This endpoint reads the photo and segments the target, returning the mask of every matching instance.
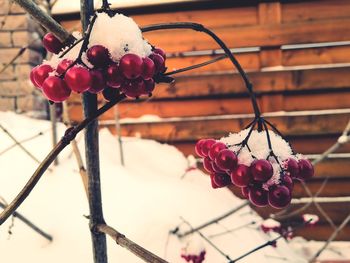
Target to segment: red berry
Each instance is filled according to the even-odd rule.
[[[219,167],[218,166],[215,162],[216,161],[212,161],[211,163],[212,165],[212,169],[217,173],[225,173],[227,172]]]
[[[47,98],[48,99],[54,102],[62,102],[67,99],[70,95],[71,91],[67,85],[66,85],[65,81],[58,77],[54,76],[49,76],[44,82],[42,86],[42,89],[44,94]]]
[[[155,66],[155,72],[156,74],[161,73],[163,73],[165,70],[165,63],[164,58],[160,55],[156,53],[153,53],[148,57],[154,62]]]
[[[217,189],[215,188],[219,188],[219,186],[215,183],[214,178],[214,174],[210,174],[211,184],[212,188]]]
[[[155,83],[153,79],[152,78],[148,80],[144,80],[145,87],[144,85],[145,90],[143,94],[146,95],[151,95],[155,87]]]
[[[215,159],[220,151],[227,148],[225,144],[221,142],[215,142],[217,143],[213,144],[209,151],[209,154],[208,155],[211,160],[215,160]]]
[[[248,166],[241,164],[240,164],[236,167],[237,168],[230,173],[232,183],[237,186],[242,187],[248,186],[251,181],[252,181],[252,177],[250,169]]]
[[[35,67],[31,70],[30,75],[30,79],[32,83],[36,88],[41,89],[41,88],[38,84],[38,82],[37,84],[34,78],[34,73],[35,75],[34,71],[38,68],[36,67]]]
[[[242,187],[241,190],[243,197],[247,199],[249,198],[249,187]]]
[[[314,174],[314,170],[313,166],[309,160],[305,159],[302,159],[298,161],[300,172],[298,178],[300,178],[302,180],[310,179]]]
[[[204,157],[207,157],[209,153],[209,151],[211,147],[216,141],[213,139],[207,139],[203,142],[202,146],[202,150],[201,152]]]
[[[90,88],[91,84],[91,78],[89,70],[83,67],[79,66],[73,66],[73,67],[69,69],[66,73],[64,78],[68,86],[74,91],[78,93],[80,93],[86,91]]]
[[[130,53],[125,55],[120,59],[120,65],[119,63],[120,69],[121,71],[124,76],[129,79],[135,79],[141,76],[141,75],[143,71],[143,62],[142,58],[135,54]]]
[[[272,187],[269,191],[268,196],[268,201],[270,205],[271,206],[275,208],[280,209],[285,207],[290,204],[291,200],[291,194],[289,190],[286,186],[279,185],[279,186]]]
[[[106,82],[104,77],[100,70],[90,70],[91,83],[90,87],[88,91],[91,93],[97,94],[98,93],[103,90],[106,86]]]
[[[107,87],[102,91],[103,97],[106,99],[104,100],[110,101],[117,98],[120,93],[118,89]]]
[[[145,84],[142,78],[138,78],[138,79],[131,80],[127,80],[123,82],[120,88],[123,93],[127,96],[133,98],[137,98],[144,94],[145,90]]]
[[[268,192],[263,189],[259,187],[251,187],[249,190],[249,199],[253,205],[254,204],[255,206],[262,207],[267,206],[268,202]]]
[[[88,49],[86,54],[88,59],[90,63],[96,67],[100,68],[104,68],[108,66],[111,62],[110,54],[108,50],[108,49],[101,45],[94,45]]]
[[[155,48],[153,51],[153,53],[154,53],[158,54],[162,56],[165,61],[166,59],[166,55],[165,51],[159,48]]]
[[[62,74],[64,73],[73,62],[72,60],[67,59],[63,59],[58,65],[56,69],[56,72],[61,75]]]
[[[298,162],[294,159],[290,158],[286,161],[285,166],[286,164],[286,170],[291,174],[289,175],[293,178],[297,178],[299,174],[300,169],[299,168]]]
[[[146,57],[144,58],[143,59],[143,68],[142,75],[141,75],[143,79],[148,80],[152,78],[155,73],[155,66],[154,62],[150,58]]]
[[[268,180],[272,177],[273,173],[273,169],[272,165],[268,161],[264,159],[259,159],[261,160],[255,160],[251,165],[251,170],[253,177],[253,179],[260,182],[264,182]]]
[[[106,75],[107,77],[107,82],[108,86],[115,88],[119,88],[123,82],[124,80],[124,78],[120,70],[120,69],[119,65],[115,64],[111,64],[107,69]]]
[[[64,46],[56,36],[50,32],[46,34],[43,39],[43,45],[47,51],[57,54],[62,50]]]
[[[201,157],[205,157],[205,156],[202,152],[203,143],[207,140],[205,139],[201,139],[196,143],[195,147],[195,151],[197,155]]]
[[[45,64],[39,65],[41,66],[36,67],[33,73],[33,78],[35,83],[40,87],[42,87],[43,82],[49,77],[49,73],[53,72],[53,68],[49,65]]]
[[[281,179],[281,181],[282,185],[286,186],[291,192],[293,188],[293,185],[294,187],[293,181],[291,177],[285,174],[284,174]]]
[[[215,162],[219,168],[220,168],[223,170],[229,170],[231,171],[235,169],[237,165],[237,158],[236,154],[232,151],[228,149],[223,149],[218,153],[216,159],[215,157]]]
[[[222,187],[224,187],[230,184],[231,184],[231,182],[230,178],[227,174],[223,173],[215,173],[213,177],[214,182],[217,186],[221,188]]]
[[[203,160],[203,166],[206,171],[210,173],[215,173],[215,170],[213,169],[212,162],[208,157],[205,157]]]

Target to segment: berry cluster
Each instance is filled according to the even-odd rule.
[[[113,60],[109,50],[105,47],[101,45],[93,45],[87,49],[84,55],[87,61],[85,64],[80,57],[75,60],[63,58],[58,61],[55,66],[45,63],[32,69],[30,76],[33,85],[40,89],[48,100],[55,102],[61,102],[67,99],[70,95],[72,91],[79,93],[85,92],[98,93],[102,91],[105,99],[109,100],[116,94],[122,93],[131,98],[137,98],[143,95],[151,95],[155,85],[154,77],[159,74],[164,73],[166,69],[165,65],[166,53],[161,49],[153,47],[151,55],[142,58],[136,54],[131,53],[127,53],[118,60]],[[49,51],[59,55],[64,46],[51,32],[44,36],[43,43],[45,48]]]
[[[204,250],[202,251],[197,255],[195,254],[181,254],[181,257],[187,262],[198,263],[202,263],[205,259],[205,257],[206,251]]]
[[[241,143],[231,144],[228,143],[229,139],[225,138],[220,141],[212,139],[202,139],[197,142],[195,148],[196,154],[203,158],[203,165],[205,170],[210,174],[211,182],[213,188],[221,188],[232,184],[241,188],[243,196],[256,206],[263,207],[269,205],[280,210],[290,204],[292,196],[293,180],[305,180],[310,178],[314,175],[314,170],[311,162],[300,155],[293,154],[288,143],[277,135],[270,131],[272,137],[281,149],[275,151],[280,152],[280,156],[275,155],[261,140],[262,133],[249,131],[248,136]],[[247,143],[249,135],[256,145]],[[241,133],[229,135],[236,138],[241,138]]]

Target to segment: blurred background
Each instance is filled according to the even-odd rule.
[[[251,79],[264,115],[284,133],[296,151],[307,155],[312,159],[316,159],[337,141],[350,119],[350,0],[260,1],[234,0],[229,1],[189,0],[120,1],[110,1],[122,13],[131,16],[141,27],[150,24],[169,22],[190,21],[203,24],[222,38],[235,55]],[[233,131],[242,130],[251,118],[253,110],[247,93],[239,75],[235,71],[228,59],[201,68],[178,74],[174,83],[158,85],[152,97],[137,101],[129,100],[122,103],[102,116],[100,125],[107,128],[117,136],[140,137],[174,145],[186,155],[194,155],[194,145],[197,139],[210,137],[219,138]],[[30,85],[28,78],[31,68],[39,63],[47,56],[40,42],[43,31],[22,9],[6,0],[0,0],[0,109],[28,113],[40,118],[50,118],[49,107],[40,94]],[[308,190],[301,184],[295,185],[294,196],[300,200],[292,204],[288,211],[292,211],[310,203],[304,212],[320,215],[320,222],[315,226],[298,232],[307,239],[326,240],[350,212],[350,144],[345,141],[324,160],[316,165],[316,176],[307,184]],[[168,54],[167,65],[169,71],[205,61],[223,54],[222,50],[205,34],[187,30],[165,30],[143,34],[149,42],[164,49]],[[67,30],[74,31],[80,30],[79,1],[57,0],[53,6],[51,13]],[[80,95],[71,96],[67,104],[69,117],[74,122],[82,121],[82,111]],[[350,240],[350,224],[337,234],[337,240]],[[315,200],[325,213],[321,212],[310,199],[316,192],[318,196]],[[276,211],[257,210],[264,218]],[[60,121],[62,109],[58,104],[55,117]],[[281,222],[289,222],[293,217],[281,217]],[[233,189],[234,194],[241,195]]]

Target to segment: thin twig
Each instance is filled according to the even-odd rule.
[[[14,212],[13,215],[13,217],[15,217],[22,221],[25,224],[39,234],[48,240],[51,241],[53,240],[53,237],[49,234],[42,230],[33,223],[28,219],[21,214],[17,212]],[[4,209],[7,207],[4,203],[3,204],[0,200],[0,206],[3,210]]]
[[[321,254],[329,245],[337,236],[342,229],[350,222],[350,213],[343,221],[334,231],[332,234],[325,243],[315,254],[311,259],[310,262],[312,262],[316,260]]]
[[[120,246],[125,248],[146,262],[159,263],[168,263],[165,260],[157,256],[151,252],[147,250],[141,246],[135,243],[116,230],[109,226],[105,224],[101,224],[96,226],[96,230],[109,236]]]
[[[16,210],[27,197],[33,189],[44,173],[59,153],[69,144],[72,139],[89,124],[95,119],[107,111],[111,108],[116,104],[126,98],[123,94],[118,97],[110,101],[100,108],[96,113],[85,119],[81,123],[74,127],[70,129],[68,129],[63,137],[58,143],[51,151],[39,166],[27,183],[17,196],[15,198],[4,210],[0,215],[0,225],[4,223],[9,216]]]
[[[207,222],[206,222],[199,226],[192,228],[188,231],[181,234],[182,233],[178,233],[177,235],[179,238],[183,238],[184,237],[207,227],[224,219],[233,214],[237,212],[243,208],[249,205],[249,203],[248,201],[244,201],[243,203],[220,216],[210,220]]]

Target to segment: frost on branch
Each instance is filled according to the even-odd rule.
[[[110,100],[122,93],[131,98],[137,98],[143,95],[151,96],[160,75],[166,71],[165,63],[166,55],[163,50],[153,47],[143,38],[141,30],[132,19],[121,14],[111,15],[101,11],[92,17],[90,26],[82,39],[78,32],[73,34],[78,40],[69,47],[65,47],[51,32],[44,36],[43,42],[46,49],[54,54],[51,59],[32,69],[30,77],[33,85],[42,91],[45,97],[52,102],[62,102],[70,96],[72,91],[78,93],[88,92],[93,93],[102,92],[105,99]]]

